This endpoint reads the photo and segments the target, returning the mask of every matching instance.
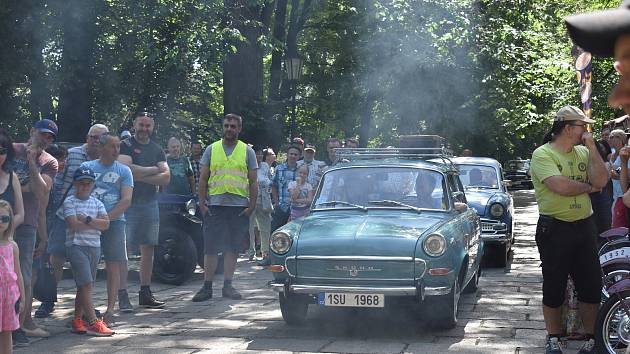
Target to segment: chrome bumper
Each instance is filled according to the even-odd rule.
[[[298,294],[316,294],[324,292],[358,293],[372,293],[383,294],[386,296],[414,296],[418,295],[418,289],[414,287],[367,287],[345,286],[313,285],[305,285],[293,284],[288,286],[290,292]],[[451,287],[448,286],[444,287],[424,287],[424,296],[432,296],[445,295],[451,292]],[[285,292],[285,285],[280,283],[269,283],[270,287],[277,292]]]
[[[480,238],[487,242],[491,242],[504,243],[508,242],[509,238],[509,237],[506,233],[500,234],[484,234],[482,233]]]

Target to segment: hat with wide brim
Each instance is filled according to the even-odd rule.
[[[565,21],[569,34],[576,45],[598,57],[613,57],[615,44],[618,37],[623,34],[630,34],[630,0],[625,0],[619,8],[574,15],[567,17]]]

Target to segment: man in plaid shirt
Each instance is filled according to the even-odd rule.
[[[200,142],[194,140],[191,144],[191,155],[189,159],[191,164],[195,181],[195,185],[198,187],[199,183],[200,169],[200,162],[202,150],[202,146]]]
[[[287,150],[287,161],[277,166],[272,183],[272,199],[274,206],[274,211],[272,221],[271,230],[273,231],[286,223],[290,215],[291,197],[288,188],[288,183],[295,180],[297,169],[297,161],[300,156],[301,152],[296,146],[292,145]]]

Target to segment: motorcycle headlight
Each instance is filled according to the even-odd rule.
[[[490,210],[490,214],[495,217],[499,217],[502,216],[505,210],[505,208],[499,203],[495,203],[491,205]]]
[[[426,254],[433,257],[437,257],[442,255],[445,253],[447,244],[445,238],[441,234],[432,234],[425,238],[423,245],[424,250]]]
[[[190,199],[190,200],[186,202],[185,207],[189,215],[194,215],[196,214],[196,203],[194,199]]]
[[[288,252],[292,244],[292,239],[287,233],[281,232],[277,232],[273,234],[272,233],[270,241],[270,246],[271,250],[277,254],[284,254]]]

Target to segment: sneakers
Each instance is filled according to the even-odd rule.
[[[123,289],[124,290],[119,290],[118,294],[119,310],[124,313],[129,313],[134,311],[134,309],[131,303],[130,302],[127,291]]]
[[[212,288],[207,288],[205,285],[193,296],[192,301],[195,302],[199,302],[208,300],[212,298]]]
[[[12,332],[12,337],[13,345],[17,347],[25,347],[29,345],[29,341],[26,335],[22,329],[18,327],[18,329]]]
[[[88,331],[87,330],[86,324],[82,318],[74,318],[71,322],[72,332],[78,334],[84,334]]]
[[[53,302],[42,302],[40,306],[35,312],[34,317],[39,318],[45,318],[49,316],[54,310],[55,303]]]
[[[156,309],[164,307],[165,303],[164,301],[157,300],[153,295],[150,290],[146,291],[141,290],[139,293],[139,306],[147,308],[156,308]]]
[[[237,300],[242,299],[242,297],[241,295],[234,287],[230,286],[228,287],[223,287],[222,291],[222,295],[225,299],[226,298]]]
[[[50,336],[50,333],[42,328],[38,327],[33,328],[35,329],[30,329],[23,327],[22,330],[28,338],[29,337],[46,338]]]
[[[107,327],[114,327],[116,323],[116,317],[113,313],[107,312],[105,312],[103,316],[102,321],[104,322]]]
[[[559,338],[557,337],[549,337],[545,346],[545,354],[562,354],[561,346],[560,345]]]
[[[93,324],[87,327],[87,334],[93,336],[105,337],[106,336],[112,336],[115,332],[108,328],[102,320],[96,320]]]
[[[595,346],[595,342],[592,338],[588,340],[584,342],[584,343],[577,353],[580,354],[594,354],[596,353]]]

